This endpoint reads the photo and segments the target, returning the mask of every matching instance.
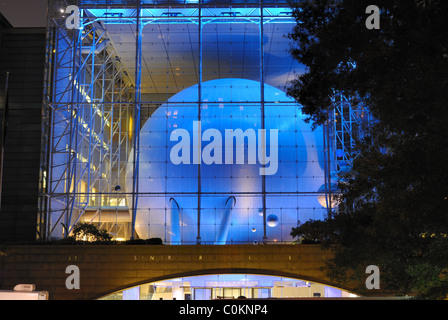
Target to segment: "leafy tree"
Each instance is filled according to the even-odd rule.
[[[100,230],[94,225],[95,224],[78,222],[73,228],[73,234],[76,240],[91,241],[110,241],[111,237],[106,230],[102,229]]]
[[[417,292],[420,298],[444,298],[448,293],[448,132],[448,18],[448,2],[443,0],[420,1],[404,0],[388,0],[374,1],[380,9],[380,28],[369,30],[365,25],[367,7],[372,2],[363,0],[306,0],[291,3],[297,25],[289,36],[295,42],[291,52],[294,58],[306,66],[306,72],[296,78],[288,89],[288,94],[302,104],[304,113],[317,125],[327,122],[333,93],[342,91],[366,105],[378,121],[368,129],[363,139],[357,143],[355,157],[350,171],[340,175],[341,202],[337,210],[321,224],[317,230],[324,245],[334,244],[335,256],[328,264],[328,274],[340,282],[365,279],[365,268],[372,263],[380,268],[382,289],[394,290],[404,294]],[[294,236],[309,236],[316,222],[309,222],[291,231]]]
[[[291,234],[300,238],[301,243],[306,243],[310,244],[315,243],[326,243],[330,240],[329,233],[329,221],[315,220],[310,219],[310,220],[304,223],[299,226],[292,229]]]

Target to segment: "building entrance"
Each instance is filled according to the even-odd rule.
[[[330,297],[350,297],[354,295],[339,289],[304,280],[264,275],[238,274],[217,274],[215,275],[210,275],[186,277],[166,280],[144,284],[139,286],[116,292],[102,298],[104,300],[208,300],[231,299],[245,298],[250,299],[285,298]]]
[[[251,299],[256,298],[271,298],[271,287],[258,287],[254,288],[242,287],[232,287],[210,288],[198,287],[193,289],[192,299],[197,300],[204,300],[227,299],[237,299],[242,297]]]

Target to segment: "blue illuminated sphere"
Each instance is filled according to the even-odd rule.
[[[329,203],[333,209],[334,208],[338,206],[337,194],[340,193],[340,190],[337,183],[331,183],[330,185],[326,184],[321,185],[318,189],[319,194],[321,195],[318,195],[318,200],[322,207],[327,208]],[[327,193],[327,196],[324,194]],[[331,196],[330,198],[330,194],[331,192]],[[330,200],[331,197],[331,202]]]
[[[135,230],[140,238],[160,237],[168,243],[195,243],[197,235],[198,207],[200,202],[201,240],[206,243],[252,242],[263,240],[263,215],[258,214],[263,207],[261,165],[258,160],[255,164],[248,164],[246,156],[244,164],[200,164],[201,198],[198,203],[198,164],[172,164],[169,151],[179,142],[169,140],[174,129],[186,129],[193,139],[193,122],[198,120],[198,86],[194,85],[176,94],[159,106],[142,126],[140,136],[138,190],[139,194]],[[265,84],[264,89],[265,129],[278,129],[278,167],[275,174],[265,176],[267,217],[272,213],[281,214],[282,228],[267,228],[267,239],[290,239],[290,229],[296,225],[297,220],[322,219],[325,212],[314,194],[324,181],[323,135],[320,126],[313,131],[311,125],[306,122],[298,104],[281,90]],[[208,129],[218,129],[224,139],[226,129],[261,130],[261,101],[260,82],[237,78],[212,80],[202,83],[201,125],[202,133]],[[133,151],[131,150],[127,168],[126,192],[132,192],[133,170]],[[130,208],[133,199],[129,196],[127,202]],[[270,141],[268,137],[266,150],[270,150]],[[209,142],[202,142],[203,150]],[[237,154],[234,143],[233,155]],[[229,201],[231,195],[236,198]]]
[[[267,225],[270,227],[276,227],[278,224],[279,219],[278,218],[276,215],[272,214],[268,216],[266,220],[267,220]]]

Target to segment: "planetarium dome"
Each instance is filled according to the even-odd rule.
[[[206,81],[201,86],[202,103],[199,113],[197,84],[176,94],[159,106],[142,126],[140,133],[138,180],[138,196],[135,229],[138,237],[144,239],[158,237],[170,244],[193,244],[200,237],[202,243],[213,244],[238,243],[262,241],[264,236],[269,240],[291,241],[291,228],[309,219],[323,219],[325,211],[314,194],[324,182],[324,167],[323,132],[320,127],[313,130],[302,114],[299,105],[282,91],[269,85],[264,84],[264,114],[266,134],[266,159],[270,159],[271,163],[261,162],[262,112],[260,82],[234,78]],[[129,195],[133,190],[133,151],[131,151],[127,166],[126,191]],[[243,147],[226,134],[239,129],[247,135]],[[237,159],[240,154],[244,155],[243,163]],[[206,155],[213,158],[213,162],[206,161]],[[255,159],[248,155],[255,150]],[[132,197],[127,200],[131,208]],[[261,174],[263,167],[268,174]],[[181,140],[184,148],[178,148]],[[275,152],[278,160],[275,164]]]

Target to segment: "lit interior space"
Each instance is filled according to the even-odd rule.
[[[227,299],[289,299],[312,298],[352,298],[357,296],[346,291],[325,285],[307,281],[276,276],[245,274],[221,274],[217,275],[208,275],[185,277],[148,283],[110,294],[99,299],[102,300],[204,300]]]
[[[291,229],[310,219],[323,219],[333,204],[331,198],[334,173],[338,168],[336,160],[344,160],[344,152],[336,154],[338,139],[329,137],[328,128],[320,127],[313,129],[297,102],[285,94],[288,82],[304,69],[289,55],[290,41],[287,36],[296,24],[286,1],[251,1],[242,3],[226,1],[161,1],[78,1],[80,18],[79,28],[67,28],[69,13],[65,12],[65,1],[50,1],[43,137],[39,234],[46,239],[59,239],[69,236],[77,222],[92,223],[105,230],[116,240],[160,238],[164,244],[235,244],[261,242],[292,243]],[[192,150],[189,161],[177,163],[170,157],[179,140],[172,139],[177,130],[184,130],[193,138],[197,122],[201,124],[201,134],[208,129],[217,130],[223,142],[226,130],[241,131],[247,134],[242,145],[232,144],[233,163],[224,163],[225,153],[211,163],[195,163]],[[264,143],[267,149],[276,151],[278,160],[274,166],[259,162],[261,156],[249,162],[249,140],[254,137],[254,150],[260,150],[259,129],[267,132]],[[212,139],[202,136],[201,150],[203,155]],[[272,129],[278,131],[278,142],[273,143]],[[244,153],[243,162],[237,162],[236,152]]]

